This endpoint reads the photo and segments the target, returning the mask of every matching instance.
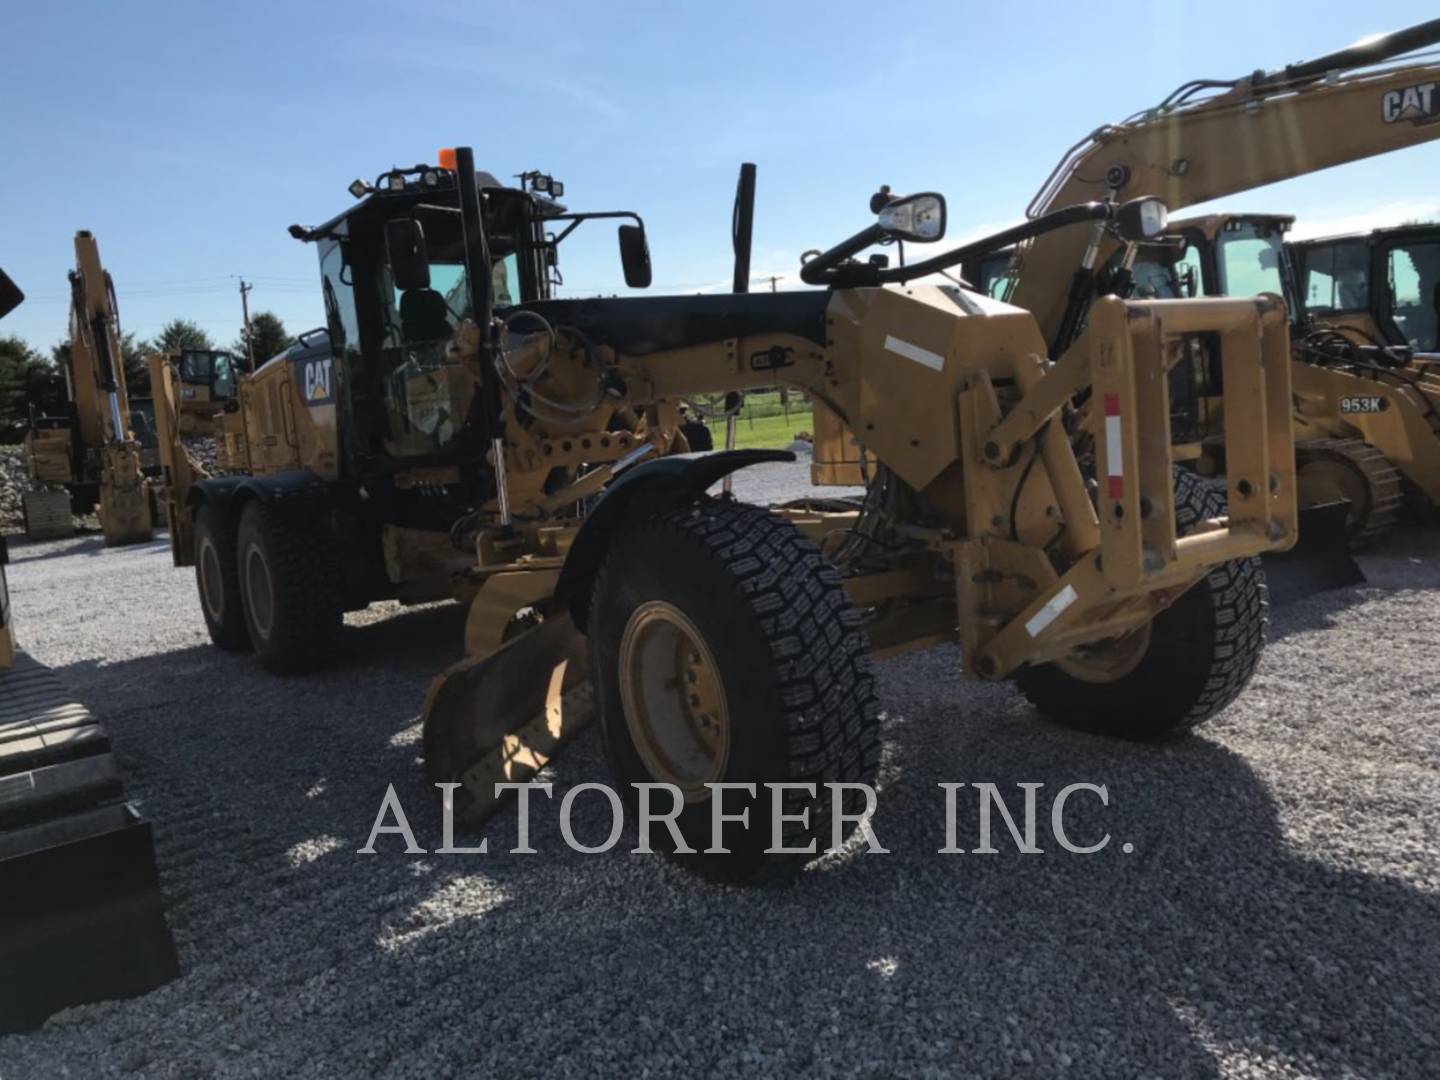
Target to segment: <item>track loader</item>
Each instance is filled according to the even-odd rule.
[[[138,995],[173,979],[179,973],[175,947],[164,917],[149,823],[127,802],[106,732],[85,707],[71,697],[51,671],[18,648],[4,567],[9,550],[0,536],[0,973],[0,1034],[32,1030],[57,1010],[85,1002]],[[0,318],[23,301],[23,292],[0,270]]]
[[[303,363],[272,362],[239,383],[252,475],[202,479],[166,437],[176,562],[195,564],[203,614],[217,645],[253,649],[272,671],[314,666],[335,643],[343,610],[382,595],[468,600],[465,658],[434,680],[423,707],[425,765],[464,821],[482,821],[505,796],[496,783],[528,780],[594,714],[617,785],[633,807],[638,783],[672,784],[683,844],[669,843],[680,863],[712,880],[754,883],[786,879],[815,855],[769,853],[772,811],[785,811],[788,847],[827,846],[837,817],[825,783],[872,784],[880,762],[879,720],[869,659],[953,641],[967,676],[1013,681],[1046,717],[1080,729],[1142,740],[1179,734],[1219,712],[1244,688],[1262,648],[1266,601],[1258,554],[1294,543],[1296,522],[1284,305],[1268,298],[1096,302],[1085,329],[1053,363],[1033,315],[966,289],[916,281],[973,253],[973,244],[900,268],[863,254],[879,241],[938,242],[945,230],[942,196],[879,194],[873,223],[805,263],[803,292],[557,300],[548,288],[560,241],[584,219],[617,216],[627,284],[649,284],[649,251],[637,216],[568,214],[545,191],[512,189],[477,171],[465,147],[427,166],[383,174],[345,214],[291,234],[318,246],[331,352]],[[870,480],[865,498],[760,508],[711,491],[738,468],[794,459],[786,450],[681,454],[677,402],[780,384],[808,393],[859,437]],[[1173,353],[1198,334],[1220,340],[1232,466],[1223,488],[1173,468],[1165,371]],[[1164,207],[1142,200],[1069,206],[986,242],[994,247],[1097,221],[1132,244],[1164,228]],[[751,827],[731,822],[711,853],[712,784],[758,785],[726,794],[726,813],[748,812]],[[736,214],[737,267],[750,252],[750,215]],[[853,786],[839,804],[849,814],[866,801]]]
[[[185,436],[214,437],[219,433],[225,410],[236,397],[236,374],[241,370],[239,359],[228,351],[209,349],[184,349],[172,355],[170,361],[175,366],[179,392],[178,413],[180,433]]]
[[[1433,368],[1440,360],[1440,224],[1422,223],[1375,230],[1368,234],[1329,237],[1292,243],[1287,247],[1298,281],[1299,301],[1307,318],[1339,331],[1360,345],[1389,346],[1394,357],[1417,367]]]
[[[1418,510],[1428,510],[1440,496],[1440,384],[1425,357],[1406,341],[1390,301],[1374,304],[1380,315],[1372,323],[1361,280],[1348,268],[1355,259],[1342,250],[1336,277],[1316,267],[1307,280],[1297,273],[1296,246],[1283,243],[1294,219],[1283,215],[1219,213],[1172,223],[1166,244],[1143,246],[1130,271],[1140,295],[1252,295],[1264,292],[1284,296],[1291,312],[1298,490],[1302,508],[1344,498],[1348,504],[1347,533],[1353,543],[1370,541],[1393,526],[1407,501]],[[1204,432],[1216,375],[1202,363],[1187,371],[1197,403],[1197,464],[1208,475],[1224,470],[1224,444]],[[1402,301],[1417,299],[1421,280],[1414,259],[1424,266],[1427,249],[1406,231],[1397,248],[1378,244],[1383,282],[1392,279],[1391,265],[1401,265]],[[1347,322],[1336,321],[1331,308],[1306,302],[1312,292],[1317,300],[1358,305]],[[1426,332],[1414,302],[1400,308],[1417,338]],[[1392,345],[1379,335],[1381,324],[1400,341]],[[1323,265],[1334,270],[1337,260],[1330,257]]]
[[[91,232],[81,230],[75,235],[76,269],[71,274],[70,350],[66,375],[71,401],[70,415],[63,417],[31,417],[25,448],[33,477],[40,481],[62,485],[70,492],[73,511],[84,514],[96,510],[108,546],[148,541],[152,535],[151,495],[144,476],[140,446],[133,433],[122,356],[117,304],[111,276],[102,268],[97,243]]]

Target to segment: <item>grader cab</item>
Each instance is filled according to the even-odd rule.
[[[1200,723],[1230,703],[1253,671],[1263,639],[1266,591],[1256,555],[1294,542],[1295,494],[1289,427],[1288,339],[1282,306],[1267,300],[1099,301],[1076,341],[1054,357],[1030,313],[965,289],[918,280],[978,254],[1086,221],[1135,244],[1164,228],[1164,209],[1152,200],[1071,206],[998,236],[902,267],[860,257],[875,243],[939,241],[946,227],[943,197],[880,195],[876,222],[804,264],[806,290],[778,294],[554,299],[549,287],[560,239],[589,216],[629,218],[619,237],[628,284],[649,283],[644,227],[633,214],[570,215],[543,194],[501,187],[461,147],[438,166],[384,176],[361,206],[318,228],[291,231],[319,247],[331,352],[305,369],[272,363],[241,382],[240,405],[253,458],[251,473],[170,485],[172,498],[194,527],[175,559],[195,564],[204,615],[217,644],[254,650],[272,671],[314,666],[336,642],[342,610],[382,595],[467,600],[466,658],[435,679],[424,705],[425,763],[463,820],[482,821],[512,783],[532,778],[576,729],[598,715],[613,775],[633,802],[639,783],[670,784],[681,839],[670,853],[709,879],[757,883],[791,876],[827,837],[836,813],[820,784],[874,782],[880,734],[869,658],[954,641],[967,675],[1015,681],[1043,713],[1064,724],[1134,738],[1164,737]],[[794,457],[784,450],[684,454],[680,402],[778,384],[804,391],[852,432],[869,464],[864,499],[764,509],[711,493],[736,468]],[[1234,464],[1223,489],[1173,469],[1166,371],[1197,334],[1221,343]],[[752,784],[726,804],[752,824],[726,826],[723,852],[708,852],[714,784]],[[788,855],[768,852],[773,812],[786,812]],[[749,214],[736,213],[737,263],[749,254]],[[855,790],[839,807],[846,828],[855,826]]]

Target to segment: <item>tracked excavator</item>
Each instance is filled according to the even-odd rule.
[[[896,268],[869,250],[879,242],[937,243],[946,229],[941,195],[877,193],[869,224],[808,260],[797,292],[729,295],[557,299],[549,288],[564,237],[594,218],[617,218],[626,284],[642,288],[652,276],[643,223],[633,212],[571,213],[556,201],[558,183],[533,172],[519,189],[477,171],[468,148],[352,186],[360,200],[329,222],[290,231],[318,251],[329,352],[273,361],[240,380],[238,402],[250,459],[247,474],[204,478],[175,435],[172,369],[152,358],[177,564],[194,565],[202,614],[217,646],[252,651],[269,671],[294,672],[322,664],[339,643],[342,612],[383,596],[467,601],[465,657],[434,680],[422,708],[425,767],[460,820],[480,823],[507,797],[503,784],[530,780],[583,724],[597,716],[612,775],[633,810],[640,783],[670,784],[678,833],[650,841],[706,879],[755,885],[787,879],[856,824],[878,770],[881,739],[870,659],[952,641],[966,676],[1014,682],[1044,716],[1077,729],[1145,740],[1173,736],[1213,717],[1243,690],[1261,651],[1267,599],[1258,555],[1293,544],[1296,530],[1287,328],[1282,304],[1268,297],[1137,302],[1100,298],[1080,335],[1052,362],[1035,316],[962,287],[918,283],[978,250],[971,244]],[[751,465],[794,460],[787,451],[681,452],[678,402],[779,384],[806,392],[860,438],[870,483],[863,499],[752,507],[718,490],[724,477]],[[1173,467],[1165,357],[1198,335],[1220,341],[1231,468],[1223,485]],[[998,247],[1083,223],[1132,245],[1164,229],[1164,206],[1144,198],[1066,206],[985,243]],[[714,783],[756,785],[726,792],[727,822],[711,845]],[[751,250],[751,215],[736,211],[736,266]],[[788,853],[771,851],[770,820],[783,809]]]
[[[76,268],[71,274],[70,348],[66,375],[70,398],[70,414],[60,417],[31,416],[25,447],[34,479],[63,486],[69,492],[74,513],[96,512],[108,547],[150,540],[153,530],[151,496],[144,474],[141,447],[133,431],[122,356],[118,309],[112,278],[102,266],[95,236],[83,229],[75,235]]]
[[[32,1030],[58,1010],[85,1002],[138,995],[176,977],[179,962],[163,912],[149,822],[127,801],[105,728],[63,688],[54,674],[18,647],[5,569],[9,550],[0,536],[0,973],[0,1034]],[[23,292],[0,270],[0,318],[23,302]]]

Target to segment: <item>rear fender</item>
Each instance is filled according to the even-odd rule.
[[[188,493],[187,504],[193,516],[203,504],[216,508],[229,520],[237,520],[246,501],[257,500],[268,505],[328,498],[331,494],[329,486],[315,474],[306,469],[265,476],[224,476],[207,478],[194,485]]]
[[[738,469],[765,462],[795,462],[795,454],[787,450],[726,450],[699,456],[667,456],[630,468],[606,488],[576,535],[556,584],[555,596],[570,612],[574,625],[583,633],[587,624],[591,587],[615,534],[627,523],[651,517],[698,502],[710,487]]]

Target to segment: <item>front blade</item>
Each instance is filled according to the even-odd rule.
[[[427,770],[432,783],[461,783],[455,793],[454,808],[457,819],[473,826],[490,817],[502,800],[493,787],[498,783],[523,783],[533,778],[571,737],[587,724],[594,713],[586,672],[585,641],[565,614],[547,619],[486,656],[463,660],[435,678],[428,691],[422,711],[424,748]]]

